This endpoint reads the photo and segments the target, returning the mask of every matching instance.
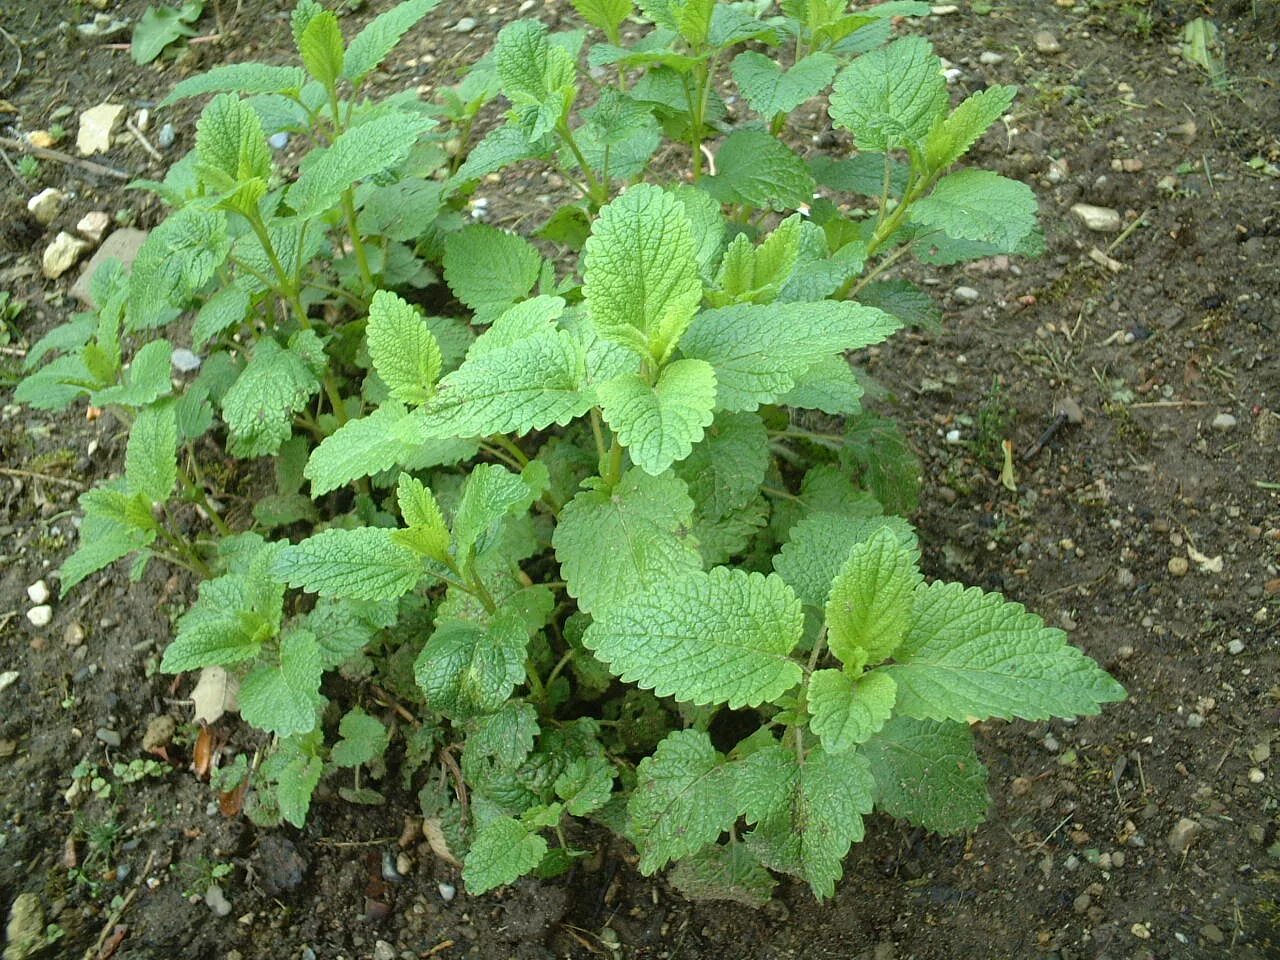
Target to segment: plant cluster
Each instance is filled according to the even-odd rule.
[[[946,834],[976,826],[988,803],[969,725],[979,719],[1090,715],[1124,690],[1053,627],[1002,596],[922,577],[916,535],[902,515],[915,509],[919,467],[894,423],[863,409],[864,384],[848,356],[936,313],[924,292],[882,273],[908,255],[932,264],[1039,249],[1035,200],[1027,186],[957,161],[1011,105],[1014,89],[993,86],[953,106],[938,58],[922,38],[890,39],[891,18],[928,12],[925,4],[893,2],[850,13],[844,0],[761,2],[641,0],[646,29],[634,36],[631,0],[574,0],[598,34],[520,20],[434,105],[409,92],[371,98],[374,71],[436,0],[408,0],[375,18],[348,43],[333,12],[301,0],[291,22],[303,67],[229,64],[180,82],[165,102],[209,94],[192,151],[149,188],[171,208],[128,271],[108,266],[93,279],[94,310],[53,331],[30,351],[19,400],[54,409],[85,397],[129,426],[124,475],[85,493],[79,547],[60,567],[62,590],[126,556],[136,578],[154,557],[192,570],[202,581],[161,662],[164,671],[228,670],[243,720],[264,733],[262,750],[218,779],[257,822],[303,824],[320,779],[332,776],[349,802],[377,804],[394,769],[475,891],[566,869],[576,856],[571,821],[589,817],[632,841],[646,875],[675,862],[672,880],[690,896],[766,900],[780,871],[829,896],[873,808]],[[523,161],[551,165],[580,193],[526,237],[471,221],[466,202],[483,178]],[[830,117],[857,145],[847,159],[802,156],[785,143],[789,114],[829,90]],[[309,146],[294,178],[281,175],[265,138],[284,129]],[[473,143],[480,110],[501,95],[509,106],[504,123]],[[741,101],[733,123],[722,91],[731,82]],[[659,184],[655,173],[688,162],[688,174]],[[275,491],[257,492],[269,463]]]

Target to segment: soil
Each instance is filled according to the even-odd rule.
[[[140,759],[148,722],[169,715],[187,731],[188,708],[155,664],[194,585],[155,563],[135,585],[113,569],[58,602],[48,627],[29,623],[27,586],[51,573],[69,549],[77,491],[120,470],[125,435],[119,423],[5,407],[0,434],[0,671],[18,675],[0,694],[0,907],[29,892],[64,934],[44,955],[128,958],[402,957],[855,958],[1280,958],[1280,772],[1270,758],[1280,719],[1280,235],[1280,95],[1276,90],[1280,10],[1275,1],[1094,0],[1090,5],[998,0],[910,23],[958,68],[961,93],[999,82],[1022,87],[1008,124],[977,147],[975,162],[1030,182],[1039,195],[1049,250],[1039,259],[912,273],[933,288],[947,315],[941,331],[902,336],[864,359],[926,464],[919,526],[929,573],[1000,590],[1059,625],[1128,687],[1129,700],[1079,722],[980,724],[979,752],[990,770],[990,821],[967,837],[941,839],[874,816],[833,901],[819,906],[801,884],[784,881],[766,909],[685,901],[660,878],[641,878],[626,845],[583,834],[597,854],[564,878],[468,897],[454,867],[399,839],[414,796],[393,791],[380,809],[321,799],[304,830],[265,831],[219,813],[212,793],[182,765],[159,765],[131,783],[111,765]],[[220,0],[222,40],[194,44],[180,61],[138,68],[112,40],[74,41],[65,25],[91,20],[100,4],[15,2],[0,10],[0,123],[5,137],[48,127],[59,106],[77,113],[107,99],[149,108],[183,75],[222,60],[288,58],[288,6],[278,0]],[[28,304],[0,358],[0,389],[15,383],[23,348],[75,310],[66,279],[43,281],[38,263],[43,246],[93,208],[148,228],[162,216],[151,199],[77,167],[45,160],[33,184],[1,171],[0,285]],[[513,9],[446,1],[408,40],[382,80],[388,87],[436,83],[486,50]],[[1182,23],[1207,13],[1219,24],[1231,85],[1219,90],[1176,52]],[[532,168],[493,199],[493,223],[538,216],[546,177]],[[812,104],[791,118],[797,145],[839,155],[849,147]],[[26,218],[25,199],[45,185],[72,192],[66,211],[47,229]],[[127,137],[100,161],[140,177],[161,174],[164,166]],[[1068,210],[1081,202],[1117,209],[1129,231],[1093,234]],[[1066,398],[1078,403],[1084,422],[1064,424],[1034,457],[1025,456]],[[194,141],[194,105],[154,115],[177,129],[173,160]],[[98,765],[103,795],[66,800],[75,766]],[[1015,491],[1001,484],[1001,440],[1012,441]],[[137,19],[145,2],[104,0],[109,16]],[[569,21],[565,0],[544,0],[543,19]],[[200,898],[221,863],[223,904]],[[376,0],[347,17],[350,28],[389,4]],[[1062,50],[1042,53],[1033,36],[1049,31]],[[478,20],[469,34],[450,29],[462,15]],[[216,33],[212,5],[198,30]],[[233,722],[225,733],[253,748]]]

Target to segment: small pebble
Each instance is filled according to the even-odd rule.
[[[199,368],[201,364],[201,358],[189,349],[180,347],[173,350],[171,356],[171,363],[176,370],[183,373],[191,372]]]
[[[1261,784],[1265,779],[1265,774],[1260,768],[1254,767],[1248,773],[1248,779],[1251,784]]]
[[[961,433],[957,428],[946,432],[945,439],[946,443],[954,445],[961,443]]]
[[[1056,752],[1059,750],[1060,746],[1059,742],[1051,735],[1047,735],[1042,742],[1045,749],[1051,752]]]
[[[395,960],[396,956],[396,952],[394,946],[390,943],[384,940],[376,940],[372,955],[373,960]]]
[[[91,211],[83,216],[77,223],[76,232],[96,246],[102,239],[110,224],[110,215],[104,211]]]
[[[1060,52],[1062,48],[1061,44],[1052,32],[1044,30],[1036,32],[1033,36],[1033,42],[1038,52],[1045,54],[1052,54]]]
[[[105,728],[98,728],[95,732],[96,739],[110,747],[120,747],[122,740],[120,734],[116,731]]]
[[[453,901],[456,896],[456,887],[451,884],[441,881],[438,885],[438,891],[441,898],[447,903]]]
[[[268,137],[268,143],[271,148],[275,150],[280,150],[285,148],[289,142],[289,134],[284,131],[279,131]]]
[[[460,33],[469,33],[476,29],[478,24],[475,18],[469,17],[464,17],[459,19],[453,28],[454,31]]]
[[[218,917],[225,917],[229,915],[232,908],[220,886],[216,884],[211,884],[205,893],[204,902]]]
[[[157,137],[157,142],[160,147],[166,149],[172,146],[176,139],[176,132],[173,123],[166,123],[161,127]]]
[[[1071,214],[1081,221],[1086,228],[1092,231],[1108,233],[1117,232],[1121,229],[1121,216],[1117,210],[1081,203],[1072,206],[1070,210]]]
[[[1219,927],[1213,924],[1206,924],[1200,931],[1202,937],[1207,941],[1214,944],[1222,944],[1225,940],[1225,935]]]
[[[1214,418],[1211,424],[1213,429],[1221,431],[1228,431],[1234,428],[1237,424],[1237,419],[1232,415],[1228,413],[1219,413]]]
[[[966,286],[960,286],[953,291],[953,295],[956,300],[967,303],[971,303],[976,302],[979,298],[979,292],[974,288]]]
[[[1203,830],[1202,825],[1196,821],[1185,817],[1179,819],[1166,838],[1166,843],[1173,853],[1180,855],[1187,850]]]
[[[1136,923],[1131,927],[1131,931],[1134,937],[1141,940],[1146,940],[1150,939],[1152,935],[1149,924],[1140,923]]]
[[[1116,578],[1117,585],[1125,589],[1133,587],[1136,581],[1135,575],[1131,571],[1126,568],[1122,568],[1117,571]]]
[[[1204,723],[1204,718],[1202,715],[1193,712],[1188,715],[1186,719],[1186,726],[1191,729],[1197,729],[1202,727]]]
[[[1004,56],[998,53],[991,51],[985,51],[980,54],[979,60],[983,65],[997,65],[1001,63],[1005,60]]]
[[[46,226],[52,223],[58,216],[67,198],[65,193],[55,188],[50,187],[43,190],[29,199],[27,203],[28,210],[39,223]]]
[[[1170,574],[1176,577],[1181,577],[1186,576],[1189,570],[1189,562],[1186,557],[1172,557],[1168,562],[1167,567]]]
[[[41,578],[27,587],[27,594],[30,600],[34,604],[45,604],[50,596],[50,591],[46,582]]]
[[[1092,904],[1092,898],[1089,893],[1085,892],[1077,896],[1073,902],[1073,910],[1078,914],[1084,914]]]
[[[1121,851],[1116,851],[1111,854],[1111,860],[1114,867],[1119,868],[1124,866],[1126,858],[1125,854]]]
[[[1227,646],[1228,653],[1234,656],[1242,653],[1245,649],[1245,645],[1240,639],[1232,639]]]
[[[414,860],[406,853],[402,852],[397,855],[395,862],[396,870],[402,877],[410,874],[414,868]]]
[[[41,604],[30,609],[26,614],[27,618],[32,625],[38,627],[43,627],[48,625],[52,619],[52,607],[46,604]]]

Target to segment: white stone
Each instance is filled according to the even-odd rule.
[[[454,31],[461,33],[469,33],[476,29],[478,24],[475,18],[471,17],[463,17],[453,26]]]
[[[171,363],[176,370],[182,373],[187,373],[198,369],[201,364],[201,358],[189,349],[180,347],[173,350],[171,356]]]
[[[1062,48],[1061,44],[1055,36],[1050,32],[1046,30],[1042,30],[1036,32],[1033,36],[1033,42],[1038,52],[1045,54],[1052,54],[1060,52]]]
[[[41,578],[27,587],[27,594],[31,602],[38,605],[46,603],[51,595],[47,583]]]
[[[1072,206],[1070,212],[1080,220],[1087,229],[1097,232],[1112,233],[1121,230],[1121,217],[1118,211],[1110,208],[1100,207],[1088,204],[1079,203]]]
[[[64,231],[58,233],[55,239],[46,249],[42,257],[42,272],[47,279],[57,279],[74,265],[89,248],[89,243]]]
[[[76,142],[79,153],[84,156],[105,152],[110,149],[112,132],[125,108],[119,104],[102,103],[80,114],[80,123]]]
[[[110,215],[103,211],[91,211],[83,216],[76,225],[76,231],[95,246],[100,243],[110,225]]]
[[[976,289],[966,286],[959,286],[953,292],[954,298],[958,301],[966,303],[974,303],[979,299],[980,295]]]
[[[1243,653],[1245,645],[1240,639],[1232,639],[1227,646],[1228,653],[1234,656]]]
[[[991,51],[985,51],[980,54],[979,60],[983,65],[997,65],[1003,62],[1005,59],[1004,55]]]
[[[27,203],[27,209],[39,223],[46,226],[52,223],[61,211],[67,197],[65,193],[55,188],[47,188],[30,198]]]
[[[1237,420],[1233,415],[1226,413],[1219,413],[1214,418],[1211,425],[1215,430],[1226,431],[1233,429],[1237,424]]]
[[[30,609],[26,614],[27,618],[32,625],[38,627],[43,627],[48,625],[52,619],[52,608],[47,604],[41,604]]]
[[[949,4],[937,5],[931,7],[931,13],[936,16],[944,16],[959,13],[959,5]]]

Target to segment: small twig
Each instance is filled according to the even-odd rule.
[[[80,490],[85,489],[85,485],[78,481],[67,478],[59,477],[41,473],[13,468],[0,468],[0,475],[11,476],[42,480]]]
[[[126,119],[125,124],[126,128],[135,138],[151,157],[157,161],[163,163],[164,159],[163,155],[154,147],[140,129],[135,125],[131,119]]]
[[[1073,819],[1074,814],[1070,814],[1060,822],[1038,845],[1041,848],[1045,848],[1050,840],[1068,823]]]
[[[1132,403],[1128,405],[1130,409],[1137,408],[1174,408],[1194,406],[1205,406],[1211,403],[1207,401],[1195,401],[1186,400],[1182,401],[1153,401]]]
[[[1151,212],[1151,208],[1147,208],[1132,221],[1106,249],[1105,253],[1109,255],[1133,233],[1143,222],[1147,215]]]
[[[10,356],[20,358],[25,358],[27,354],[26,350],[21,348],[4,346],[6,347],[0,347],[0,355]]]
[[[17,78],[21,72],[23,64],[23,58],[22,49],[19,43],[6,31],[0,27],[0,37],[2,37],[15,49],[17,57],[17,62],[12,76],[0,86],[0,91],[6,90]]]
[[[428,950],[419,954],[420,957],[425,958],[437,955],[456,946],[456,941],[447,938]]]
[[[94,946],[85,952],[84,956],[85,960],[91,960],[111,955],[103,953],[103,947],[106,942],[146,881],[155,859],[156,854],[152,850],[139,876],[139,882],[123,900],[118,908],[111,913]]]
[[[0,159],[8,169],[15,179],[21,183],[25,182],[25,179],[3,150],[0,150]]]
[[[0,137],[0,146],[25,152],[38,157],[78,167],[94,174],[111,177],[119,180],[128,181],[133,179],[133,175],[121,170],[71,156],[61,151],[36,146],[21,140]]]

